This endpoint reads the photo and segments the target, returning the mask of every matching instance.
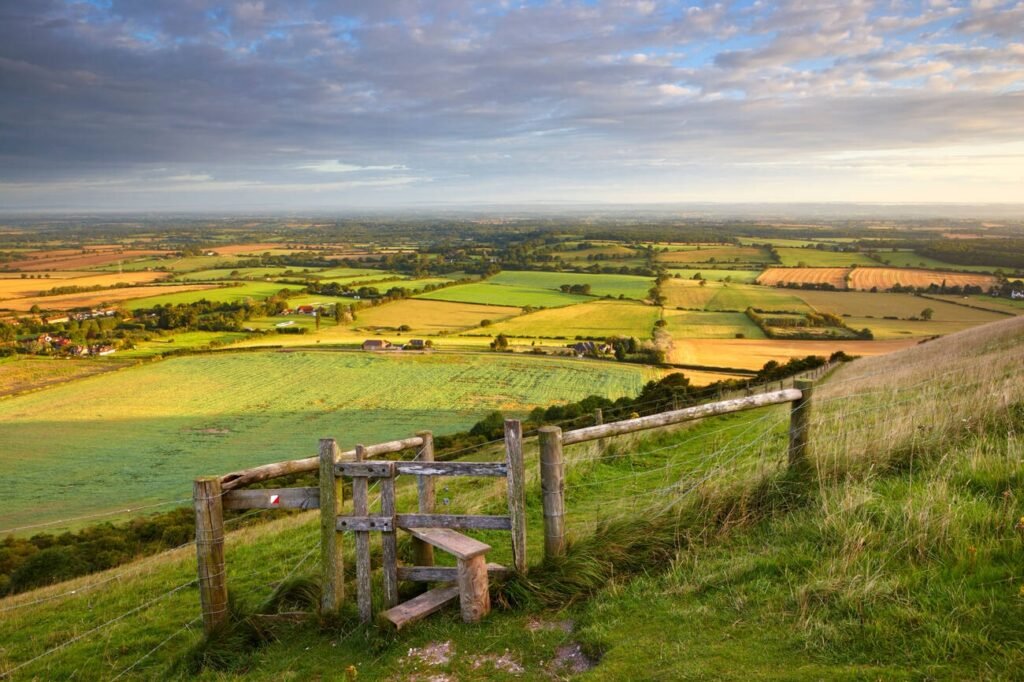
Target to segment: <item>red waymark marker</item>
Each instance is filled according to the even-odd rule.
[[[273,505],[279,505],[280,501],[280,496],[276,494],[270,496],[270,504]]]

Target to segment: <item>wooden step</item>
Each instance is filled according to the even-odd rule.
[[[458,569],[454,567],[412,566],[398,566],[398,580],[414,582],[453,582],[457,580]],[[487,572],[490,577],[504,577],[512,573],[509,569],[499,564],[489,562],[486,567]]]
[[[447,528],[409,528],[408,531],[415,537],[429,544],[453,555],[461,560],[467,560],[481,555],[491,550],[491,546],[463,534]]]
[[[459,589],[456,585],[435,588],[379,614],[380,622],[391,623],[396,629],[400,629],[406,625],[419,620],[439,610],[449,603],[459,599]]]

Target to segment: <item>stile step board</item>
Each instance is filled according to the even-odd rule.
[[[396,629],[400,629],[406,625],[419,620],[439,610],[448,604],[459,599],[459,590],[457,586],[444,586],[435,588],[383,612],[379,616],[382,622],[389,622],[394,625]]]
[[[457,580],[458,574],[458,569],[454,567],[414,566],[399,566],[397,570],[399,580],[414,582],[453,582]],[[506,567],[496,563],[488,563],[486,567],[489,576],[497,578],[508,576],[512,572]]]
[[[463,534],[447,528],[408,528],[408,532],[418,539],[453,555],[460,560],[468,560],[492,550],[491,546]]]

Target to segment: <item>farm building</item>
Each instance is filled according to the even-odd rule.
[[[391,344],[386,340],[372,339],[368,339],[363,342],[362,347],[363,351],[375,351],[386,350],[390,348]]]
[[[427,347],[426,342],[422,339],[410,339],[403,347],[404,350],[422,350]]]
[[[595,356],[603,354],[608,354],[612,352],[612,347],[605,343],[590,341],[582,341],[570,346],[578,356]]]

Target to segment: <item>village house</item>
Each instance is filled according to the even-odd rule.
[[[604,354],[610,354],[613,350],[611,346],[605,343],[590,341],[581,341],[570,346],[577,355],[581,357],[586,356],[596,356]]]
[[[312,305],[301,305],[296,307],[294,311],[296,314],[307,315],[316,315],[316,307]]]
[[[389,349],[391,345],[387,340],[371,339],[363,341],[362,350],[367,351],[380,351]]]

